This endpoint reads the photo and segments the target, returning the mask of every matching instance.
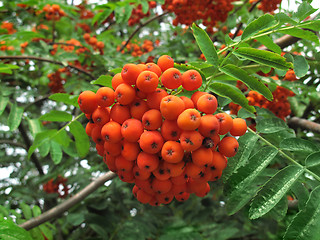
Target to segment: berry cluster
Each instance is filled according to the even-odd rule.
[[[56,4],[50,5],[48,4],[43,7],[43,11],[46,13],[45,16],[47,20],[50,20],[59,21],[61,17],[65,16],[66,15],[64,11],[61,8],[60,10],[60,6]]]
[[[258,5],[258,9],[259,9],[266,13],[266,12],[270,12],[271,13],[277,9],[278,9],[279,5],[281,4],[282,0],[262,0]],[[250,0],[249,3],[252,4],[257,2],[259,0]]]
[[[263,108],[269,109],[272,112],[278,117],[284,120],[287,116],[291,114],[291,110],[289,100],[288,102],[288,97],[294,96],[295,94],[291,91],[283,87],[279,86],[277,86],[276,90],[272,93],[273,97],[273,101],[269,101],[262,95],[255,91],[249,91],[246,95],[247,100],[248,98],[249,105],[256,106]],[[238,105],[230,102],[229,107],[231,111],[231,114],[237,114],[241,107],[241,106]],[[238,81],[237,86],[241,91],[245,92],[247,91],[247,87],[242,82]],[[277,79],[277,76],[272,78]]]
[[[138,64],[127,64],[123,66],[121,73],[116,74],[112,80],[112,88],[102,87],[95,93],[91,91],[85,91],[80,94],[78,100],[81,111],[85,113],[89,121],[86,127],[86,132],[96,144],[97,153],[102,156],[109,169],[117,174],[123,182],[135,183],[132,191],[134,195],[141,203],[153,205],[168,204],[175,198],[179,201],[186,201],[193,192],[200,197],[206,196],[210,189],[208,182],[219,179],[227,163],[227,158],[235,155],[239,146],[235,137],[225,136],[220,142],[220,136],[229,133],[234,136],[239,136],[245,134],[247,128],[245,120],[237,118],[233,119],[226,113],[215,113],[218,106],[216,97],[206,92],[197,91],[189,98],[185,96],[178,97],[169,93],[182,89],[189,91],[197,90],[202,84],[201,75],[195,70],[189,70],[182,73],[174,66],[173,58],[163,54],[156,63]]]
[[[69,189],[66,183],[67,181],[67,179],[61,176],[59,176],[54,180],[55,179],[50,179],[47,183],[43,184],[43,189],[46,193],[50,194],[53,193],[57,193],[59,194],[59,198],[63,198],[67,197],[68,193],[69,193]],[[62,189],[59,187],[62,186]]]
[[[17,31],[13,28],[13,23],[7,22],[9,21],[5,21],[1,23],[1,27],[0,28],[5,29],[7,30],[7,34],[13,34]]]
[[[173,25],[183,24],[190,25],[194,22],[198,20],[202,20],[202,23],[207,27],[207,31],[213,32],[213,28],[217,23],[219,21],[224,22],[227,18],[229,12],[233,9],[233,5],[231,3],[235,0],[213,0],[215,1],[209,0],[166,0],[162,7],[163,10],[167,10],[175,13],[176,17],[173,21]]]
[[[103,55],[103,53],[104,43],[102,41],[98,41],[96,37],[95,36],[91,37],[89,33],[85,33],[83,36],[83,37],[87,44],[91,45],[92,46],[94,50],[99,50],[101,55]]]
[[[153,50],[155,46],[159,45],[159,40],[156,40],[154,44],[151,40],[146,40],[148,39],[144,40],[142,45],[138,42],[133,43],[129,43],[127,44],[125,49],[133,56],[136,57],[136,56],[140,56]],[[117,50],[118,52],[121,48],[119,45],[117,48]],[[121,53],[125,53],[125,50],[122,50]],[[122,44],[125,44],[125,42],[122,42]]]
[[[65,92],[64,88],[64,84],[66,81],[66,79],[61,77],[61,72],[63,72],[65,68],[63,68],[53,73],[49,73],[47,76],[49,79],[48,87],[49,87],[51,92],[54,93],[61,93]]]
[[[128,21],[128,25],[131,26],[132,26],[139,23],[142,18],[150,16],[150,9],[155,8],[157,4],[156,3],[155,1],[149,1],[148,4],[149,4],[149,8],[147,12],[145,13],[143,13],[142,6],[143,5],[139,4],[138,7],[133,9],[130,17]]]

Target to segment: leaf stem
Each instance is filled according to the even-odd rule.
[[[296,161],[291,157],[280,149],[271,143],[256,132],[251,129],[248,126],[248,131],[256,135],[264,142],[268,145],[278,150],[278,151],[283,157],[287,159],[292,163],[304,169],[304,171],[311,175],[317,180],[320,182],[320,177],[316,174],[308,169],[307,168]]]

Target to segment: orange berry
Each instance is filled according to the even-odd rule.
[[[161,81],[164,87],[168,88],[169,89],[175,89],[182,85],[182,79],[181,74],[179,70],[175,68],[169,68],[162,73],[161,77]]]
[[[115,93],[115,97],[118,102],[123,105],[127,105],[132,103],[134,101],[136,94],[135,96],[135,91],[133,87],[128,84],[124,83],[122,83],[116,88]]]
[[[145,152],[152,154],[158,153],[161,149],[163,145],[164,141],[162,135],[157,131],[146,131],[142,133],[140,137],[140,142],[139,142],[141,149]]]
[[[247,130],[247,125],[245,120],[241,118],[234,118],[233,121],[233,125],[230,131],[230,134],[233,136],[241,136],[245,134]]]
[[[147,103],[148,107],[152,109],[156,109],[160,110],[160,105],[162,98],[168,96],[168,93],[164,90],[160,88],[158,88],[152,93],[147,94]]]
[[[194,151],[200,147],[202,145],[203,137],[198,131],[183,131],[180,136],[180,143],[182,147],[185,151]]]
[[[218,120],[214,115],[208,114],[209,115],[205,115],[201,116],[200,123],[199,127],[198,128],[199,132],[205,137],[211,137],[218,133],[219,133],[220,127],[219,121]]]
[[[135,85],[137,78],[141,72],[141,68],[134,64],[128,63],[123,66],[121,73],[122,78],[124,81],[126,83],[130,85]]]
[[[150,130],[156,130],[161,127],[162,123],[162,116],[159,110],[155,109],[151,109],[147,111],[146,111],[142,117],[142,122],[145,129]]]
[[[237,153],[239,146],[238,140],[233,137],[226,137],[222,139],[218,145],[219,152],[225,156],[228,157],[232,157]]]
[[[107,123],[102,127],[101,132],[102,138],[106,141],[116,143],[121,141],[122,137],[121,131],[121,127],[120,124],[114,121],[112,121]]]
[[[137,158],[137,164],[139,168],[149,172],[152,172],[158,168],[159,164],[159,157],[155,154],[150,154],[146,152],[141,151],[138,155]]]
[[[151,71],[142,71],[137,78],[136,83],[137,88],[141,91],[145,93],[150,93],[154,92],[157,88],[159,80],[157,74]]]
[[[163,56],[160,56],[157,62],[157,64],[161,69],[163,73],[167,69],[175,67],[174,66],[174,61],[170,56],[166,55],[161,55]]]
[[[94,112],[94,111],[98,106],[96,98],[96,94],[94,92],[90,91],[85,91],[81,93],[78,98],[78,103],[81,110],[83,112],[86,114],[90,114]]]
[[[197,129],[200,125],[201,117],[200,113],[195,109],[186,109],[178,116],[177,123],[180,129],[185,130],[193,130]]]
[[[184,111],[185,107],[183,100],[176,96],[170,95],[163,98],[162,99],[160,103],[160,111],[162,115],[165,119],[172,120],[177,119],[177,118],[180,114],[180,113]]]
[[[223,135],[229,132],[231,129],[233,125],[233,120],[230,115],[229,115],[226,113],[219,113],[215,115],[214,116],[218,119],[219,125],[219,134],[222,135]]]
[[[184,151],[180,144],[180,143],[173,141],[166,141],[163,146],[161,150],[161,155],[163,159],[164,160],[170,163],[176,163],[181,162],[184,156]]]
[[[129,106],[125,106],[120,104],[121,103],[115,103],[112,107],[110,111],[110,118],[114,121],[119,123],[120,124],[121,124],[126,120],[130,118],[131,118]]]
[[[108,87],[100,87],[96,93],[96,97],[98,105],[103,107],[107,107],[111,106],[114,102],[115,98],[114,90]]]
[[[136,119],[126,119],[128,120],[124,121],[121,127],[121,133],[123,137],[126,141],[133,142],[137,142],[139,139],[144,130],[141,121],[140,121]]]
[[[197,102],[197,109],[201,112],[208,114],[212,114],[217,110],[218,104],[216,97],[211,94],[206,94],[201,96],[200,96]]]
[[[193,70],[189,70],[183,73],[181,79],[182,77],[182,86],[185,90],[190,91],[192,91],[198,89],[202,84],[202,78],[199,72],[198,71],[191,69]]]
[[[112,88],[115,89],[122,83],[124,83],[124,81],[121,76],[121,73],[117,73],[117,75],[116,73],[112,79]]]

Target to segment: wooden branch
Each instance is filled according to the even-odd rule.
[[[162,14],[158,15],[155,16],[149,19],[144,23],[139,25],[135,30],[129,37],[127,41],[125,43],[121,48],[119,51],[121,52],[127,45],[131,40],[137,32],[138,32],[145,26],[155,20],[160,18],[169,13],[169,11],[164,11]]]
[[[0,60],[34,60],[39,61],[46,62],[58,65],[65,67],[66,67],[77,70],[77,71],[82,73],[90,77],[92,80],[96,78],[90,73],[82,69],[75,66],[69,64],[66,66],[61,62],[53,60],[40,57],[32,56],[25,56],[21,55],[23,56],[0,56]]]
[[[296,117],[291,117],[293,118],[288,119],[288,125],[295,128],[299,128],[310,131],[316,133],[320,133],[320,124],[318,123],[313,122],[308,120]]]
[[[25,222],[19,225],[21,227],[27,230],[29,230],[42,224],[43,223],[60,216],[63,213],[75,205],[80,202],[90,194],[96,190],[101,186],[107,181],[113,179],[116,175],[116,174],[110,171],[93,181],[83,189],[73,196],[55,207],[45,212],[40,215]]]

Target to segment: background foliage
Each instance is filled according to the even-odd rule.
[[[192,12],[171,10],[167,1],[149,2],[145,0],[111,1],[104,3],[83,2],[79,4],[73,1],[12,0],[0,2],[0,61],[1,84],[0,93],[0,164],[1,168],[0,191],[0,239],[212,239],[317,239],[320,230],[319,211],[320,154],[319,143],[319,111],[319,39],[320,21],[309,1],[297,1],[299,8],[294,12],[281,8],[265,9],[280,1],[219,1],[212,15],[220,21],[206,23],[191,17]],[[131,190],[132,186],[116,178],[107,182],[96,191],[61,215],[27,231],[18,226],[69,199],[95,179],[109,170],[85,133],[86,118],[80,112],[77,103],[79,92],[86,90],[96,90],[101,86],[111,86],[112,76],[121,70],[123,64],[152,61],[165,53],[174,58],[177,68],[183,71],[190,68],[197,69],[205,80],[201,90],[214,92],[218,97],[220,110],[246,118],[249,126],[247,134],[238,139],[240,146],[238,154],[228,160],[228,165],[219,181],[212,184],[210,193],[204,198],[192,196],[185,203],[175,202],[159,207],[140,204],[133,196]],[[61,8],[56,20],[52,20],[45,8],[47,4],[56,4]],[[250,89],[261,94],[260,100],[252,102]],[[221,10],[230,4],[234,6],[224,16]],[[286,75],[290,69],[294,70],[295,78],[290,78]],[[288,35],[291,43],[278,40]]]

